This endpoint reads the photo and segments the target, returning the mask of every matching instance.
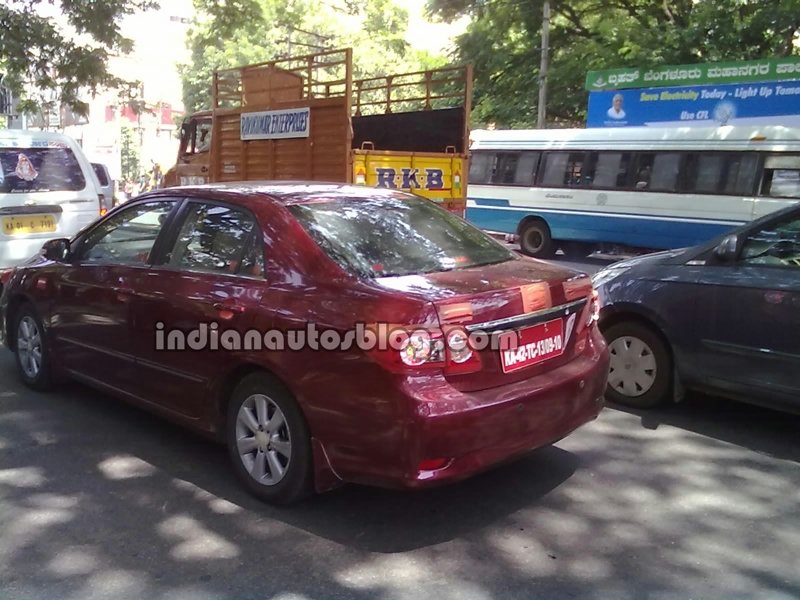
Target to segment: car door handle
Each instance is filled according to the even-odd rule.
[[[224,320],[231,320],[235,315],[245,313],[245,308],[243,305],[235,303],[220,302],[213,305],[214,309],[218,311],[220,318]]]

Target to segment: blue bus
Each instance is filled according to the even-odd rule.
[[[567,255],[584,256],[594,250],[617,248],[643,250],[667,249],[695,245],[742,224],[800,200],[800,129],[777,126],[752,127],[726,126],[714,128],[689,127],[677,128],[637,127],[615,129],[473,130],[466,218],[483,229],[517,238],[523,252],[534,257],[552,256],[559,248]]]

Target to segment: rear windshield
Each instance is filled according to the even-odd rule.
[[[515,257],[509,250],[482,232],[429,201],[404,195],[395,197],[355,198],[291,205],[289,209],[310,235],[326,252],[329,256],[350,272],[369,277],[393,276],[437,272],[504,262]]]
[[[95,174],[97,175],[100,185],[105,187],[109,185],[109,181],[106,176],[106,172],[103,166],[99,164],[94,164],[92,164]]]
[[[79,191],[85,189],[86,183],[81,167],[71,149],[58,147],[26,148],[0,147],[0,193],[21,193],[55,191]]]

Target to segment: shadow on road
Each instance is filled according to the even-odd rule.
[[[706,395],[692,393],[682,403],[646,410],[638,410],[614,404],[609,405],[615,409],[638,417],[643,427],[654,431],[664,424],[742,447],[776,458],[800,462],[800,438],[797,434],[800,429],[800,415],[788,414],[757,406]]]
[[[800,479],[796,463],[770,457],[797,459],[797,419],[751,407],[704,399],[644,414],[606,410],[597,421],[559,444],[460,484],[411,494],[349,485],[290,509],[273,508],[248,495],[233,477],[224,448],[101,394],[73,384],[50,396],[31,392],[17,384],[10,361],[0,358],[0,598],[127,599],[351,598],[355,600],[477,599],[591,597],[634,599],[649,597],[754,597],[769,592],[796,594],[797,495]]]
[[[351,485],[314,497],[298,506],[290,508],[275,508],[250,496],[233,476],[224,447],[79,384],[67,384],[65,394],[55,402],[67,402],[65,408],[73,414],[90,415],[86,428],[98,423],[96,431],[117,431],[106,443],[86,445],[85,465],[73,465],[77,468],[90,470],[108,455],[134,456],[161,471],[262,516],[281,521],[319,537],[362,551],[385,553],[404,552],[445,542],[485,527],[525,506],[533,505],[572,476],[578,466],[577,457],[556,447],[546,447],[518,460],[463,482],[429,490],[408,492]],[[28,443],[32,446],[39,445],[35,438]],[[40,432],[37,437],[41,440],[48,438]]]
[[[523,459],[464,482],[441,488],[419,492],[401,492],[356,486],[349,486],[335,492],[323,495],[281,516],[293,525],[336,542],[372,552],[388,553],[403,552],[438,544],[479,531],[524,507],[535,506],[538,501],[566,481],[576,471],[578,461],[574,455],[553,446],[535,452]]]

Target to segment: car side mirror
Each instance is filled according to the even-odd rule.
[[[40,252],[42,256],[48,260],[58,262],[65,262],[69,256],[70,250],[70,243],[69,239],[63,238],[48,240],[43,246]]]
[[[722,241],[714,250],[714,255],[717,260],[721,262],[734,262],[738,256],[738,237],[735,235],[727,235]]]

